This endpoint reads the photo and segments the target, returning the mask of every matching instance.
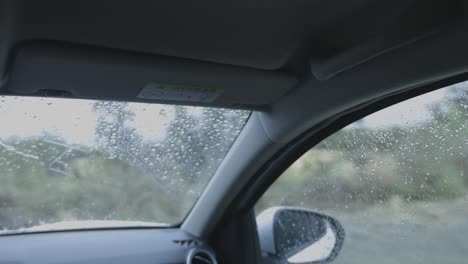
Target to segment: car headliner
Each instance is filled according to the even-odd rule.
[[[301,134],[329,118],[356,109],[366,103],[465,72],[468,67],[468,26],[465,15],[468,7],[463,1],[407,0],[387,1],[356,0],[346,1],[331,0],[303,1],[236,1],[227,3],[216,1],[114,1],[26,1],[0,0],[0,60],[1,94],[13,95],[63,96],[81,98],[101,98],[132,101],[142,101],[136,97],[147,84],[157,80],[165,83],[190,87],[209,87],[223,92],[215,101],[173,101],[162,98],[147,99],[143,101],[240,108],[256,110],[182,227],[186,231],[200,237],[207,236],[245,185],[268,159]]]

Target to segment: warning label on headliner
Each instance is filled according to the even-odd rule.
[[[218,98],[222,94],[223,90],[221,89],[202,88],[183,86],[172,85],[162,84],[150,83],[138,94],[137,98],[145,99],[149,99],[173,101],[196,102],[200,102],[207,103],[212,102]]]

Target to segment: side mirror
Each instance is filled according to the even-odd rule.
[[[288,207],[273,207],[262,212],[257,218],[257,223],[262,254],[273,263],[275,262],[286,263],[327,263],[333,261],[338,254],[344,241],[345,233],[341,225],[338,221],[331,217],[315,211],[305,209]]]

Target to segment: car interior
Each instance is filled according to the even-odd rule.
[[[405,100],[466,80],[468,68],[468,5],[467,1],[411,0],[379,1],[364,0],[226,1],[152,1],[148,0],[116,1],[0,0],[0,91],[3,98],[37,98],[41,100],[91,100],[153,105],[226,109],[240,114],[234,118],[240,124],[230,127],[234,137],[208,140],[204,144],[218,147],[219,162],[211,169],[199,194],[183,215],[167,226],[131,225],[60,228],[56,230],[27,228],[21,232],[0,234],[0,263],[327,263],[340,258],[339,251],[354,239],[334,218],[316,211],[276,208],[257,216],[254,210],[255,204],[282,173],[308,150],[335,132],[372,113]],[[316,262],[293,259],[299,248],[289,245],[278,245],[277,241],[307,233],[310,238],[317,234],[325,238],[335,231],[327,257]],[[290,220],[315,226],[310,233],[285,226]],[[60,114],[65,122],[73,117],[71,110],[55,108],[56,113],[44,112],[44,116]],[[0,232],[3,216],[9,214],[0,189]],[[16,127],[15,119],[8,119],[2,127]],[[2,139],[0,149],[8,151],[7,141]],[[300,242],[308,246],[316,242],[316,238]],[[27,111],[40,113],[32,105]],[[168,205],[179,203],[175,197]]]

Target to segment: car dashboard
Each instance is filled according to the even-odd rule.
[[[142,229],[128,229],[94,230],[38,233],[28,233],[0,236],[0,264],[39,264],[43,263],[96,264],[109,263],[118,264],[137,263],[141,264],[168,263],[217,263],[213,250],[203,242],[176,228],[158,229]]]

